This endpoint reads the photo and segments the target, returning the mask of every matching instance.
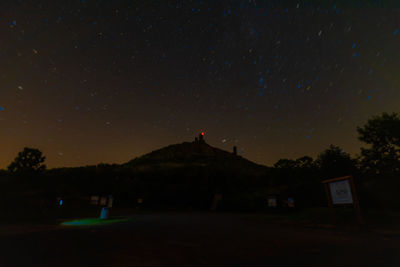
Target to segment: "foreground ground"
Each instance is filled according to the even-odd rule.
[[[0,267],[17,266],[400,266],[400,234],[392,231],[385,232],[336,229],[278,222],[259,215],[196,213],[160,213],[156,214],[140,214],[132,216],[131,221],[99,226],[75,226],[41,225],[3,228],[0,232]]]

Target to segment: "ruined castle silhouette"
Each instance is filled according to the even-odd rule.
[[[201,132],[198,137],[195,137],[195,139],[194,143],[197,144],[204,144],[206,143],[204,137],[205,137],[205,133],[203,132]],[[233,155],[235,155],[236,157],[237,153],[237,147],[235,146],[233,146],[233,153],[232,151]]]

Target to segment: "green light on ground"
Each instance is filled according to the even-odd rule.
[[[61,225],[74,226],[82,226],[99,225],[103,225],[116,223],[129,221],[129,218],[121,218],[109,219],[91,218],[87,218],[85,219],[81,219],[69,221],[62,222]]]

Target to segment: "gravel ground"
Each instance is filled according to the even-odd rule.
[[[301,225],[272,222],[266,218],[255,215],[207,213],[159,213],[155,214],[138,214],[133,216],[129,222],[105,225],[87,226],[59,226],[51,225],[19,226],[3,226],[0,232],[0,267],[17,266],[185,266],[380,266],[400,266],[400,234],[392,231],[378,233],[374,232],[347,231],[322,227],[305,227]]]

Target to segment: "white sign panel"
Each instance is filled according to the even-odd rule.
[[[349,180],[340,180],[342,181],[337,181],[329,183],[330,190],[333,204],[353,204],[353,198],[350,185]]]
[[[113,198],[111,195],[108,199],[108,205],[106,205],[110,208],[112,208],[113,204]]]
[[[91,196],[90,201],[91,204],[93,205],[97,205],[99,201],[99,196]]]
[[[275,198],[269,198],[268,201],[268,207],[277,207],[277,199]]]
[[[105,206],[107,203],[107,198],[105,197],[101,197],[100,200],[100,204],[101,206]]]

